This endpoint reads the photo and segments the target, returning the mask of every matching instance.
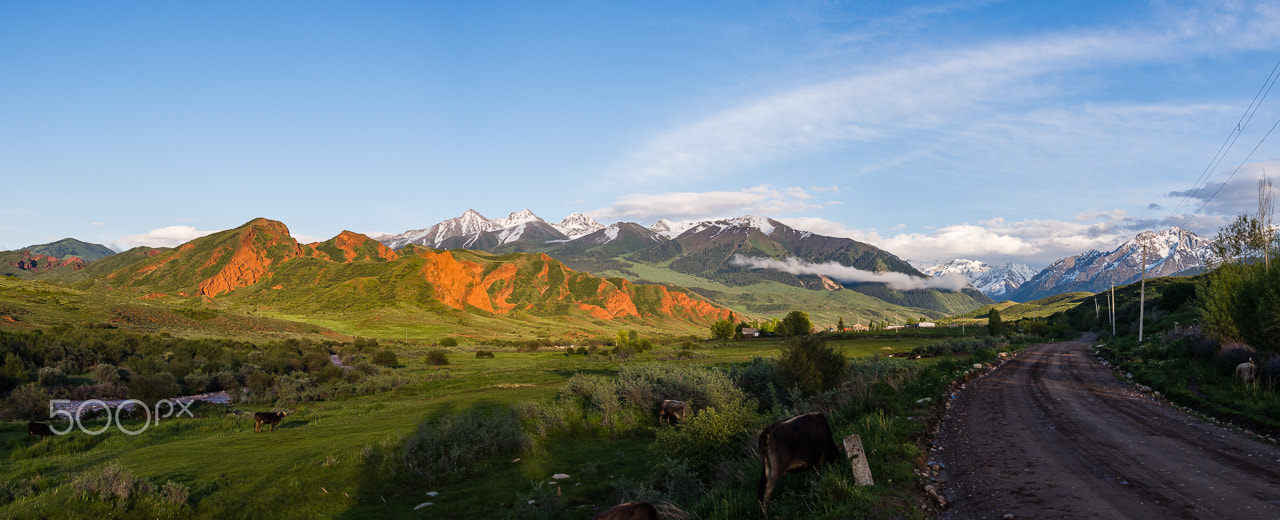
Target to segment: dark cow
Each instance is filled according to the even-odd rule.
[[[254,414],[255,432],[261,432],[260,428],[263,423],[270,424],[270,430],[274,431],[275,426],[281,422],[281,420],[290,412],[284,411],[279,412],[257,412]]]
[[[28,436],[29,438],[36,434],[42,437],[54,435],[54,433],[51,428],[47,423],[35,422],[28,422]]]
[[[822,413],[813,412],[775,423],[765,428],[759,437],[759,451],[763,464],[763,473],[758,484],[758,499],[761,504],[762,516],[767,514],[768,500],[784,473],[796,473],[818,468],[839,458],[839,450],[833,441],[828,419]]]
[[[663,400],[659,407],[659,425],[663,424],[664,420],[669,424],[671,419],[673,418],[681,422],[684,420],[687,408],[686,402],[675,400]]]
[[[590,520],[660,520],[659,514],[655,506],[651,503],[639,501],[622,504],[592,516]]]

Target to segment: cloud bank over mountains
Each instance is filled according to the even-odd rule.
[[[750,269],[767,269],[780,271],[795,275],[821,275],[844,283],[883,283],[893,290],[906,291],[912,290],[935,289],[956,292],[969,286],[968,280],[958,275],[950,275],[934,278],[922,278],[894,272],[878,273],[845,266],[835,262],[811,263],[792,257],[782,260],[734,255],[730,261],[731,265],[746,267]]]

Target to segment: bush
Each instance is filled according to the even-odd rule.
[[[394,352],[388,349],[381,349],[376,352],[371,360],[374,364],[387,367],[396,367],[400,366],[398,358]]]
[[[1272,358],[1261,365],[1261,372],[1263,376],[1273,381],[1280,381],[1280,356]]]
[[[481,410],[473,410],[465,413],[447,414],[434,421],[423,421],[418,428],[403,444],[402,459],[404,466],[410,471],[431,483],[450,477],[474,473],[484,458],[497,455],[510,456],[532,446],[532,440],[522,429],[517,415],[511,409],[491,413]]]
[[[495,357],[493,352],[489,351],[481,350],[476,352],[475,357],[478,359],[487,358],[491,359]]]
[[[137,375],[127,385],[131,397],[150,403],[179,395],[181,390],[173,374],[165,371],[154,373]]]
[[[439,345],[443,347],[456,347],[458,344],[458,340],[453,337],[446,337],[439,341]]]
[[[446,351],[438,349],[433,349],[427,353],[426,357],[427,363],[437,366],[448,365],[449,362]]]
[[[802,336],[788,341],[783,347],[782,353],[777,362],[778,371],[783,386],[788,388],[795,387],[810,395],[826,391],[839,385],[847,363],[843,355],[820,339],[814,336]]]
[[[108,363],[100,363],[93,368],[94,379],[100,383],[118,383],[122,382],[122,376],[119,369],[113,365]]]
[[[710,407],[689,415],[679,428],[658,428],[655,448],[660,455],[673,461],[681,462],[691,471],[698,475],[702,482],[707,483],[715,476],[714,472],[721,461],[738,458],[744,455],[749,447],[748,441],[761,422],[761,418],[742,405],[719,408]]]
[[[4,402],[3,417],[7,420],[40,420],[49,418],[49,402],[50,396],[45,389],[34,384],[27,384],[14,389]]]
[[[68,379],[61,369],[54,367],[41,367],[37,373],[37,377],[38,383],[42,386],[49,387],[65,385]]]

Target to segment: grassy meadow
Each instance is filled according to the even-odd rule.
[[[661,346],[622,361],[613,356],[495,350],[493,359],[477,359],[472,345],[446,349],[448,365],[428,364],[430,346],[406,344],[394,347],[402,366],[393,370],[411,382],[386,392],[297,404],[275,431],[253,432],[252,412],[278,408],[265,404],[198,405],[195,418],[167,419],[128,436],[113,425],[94,437],[77,430],[62,436],[28,439],[22,422],[0,423],[0,518],[192,517],[353,518],[586,518],[621,501],[637,497],[665,500],[700,518],[736,518],[756,514],[755,486],[760,470],[751,446],[760,427],[775,419],[813,409],[827,410],[838,438],[853,432],[862,435],[878,486],[855,488],[847,463],[833,466],[808,488],[802,476],[785,478],[772,510],[781,517],[827,518],[883,510],[904,517],[926,516],[919,508],[913,470],[925,461],[917,444],[947,382],[965,372],[968,357],[911,361],[881,358],[884,354],[909,352],[938,338],[906,335],[835,340],[827,345],[850,361],[840,386],[812,396],[786,395],[772,387],[763,393],[742,390],[781,352],[778,339]],[[651,410],[627,399],[665,384],[706,392],[684,425],[659,427]],[[489,436],[514,438],[513,444],[469,457],[450,454],[470,444],[486,444]],[[623,388],[619,374],[637,376],[651,386]],[[431,446],[444,450],[411,460],[410,451]],[[663,453],[695,453],[689,459],[664,458]],[[710,433],[725,425],[732,434],[722,439]],[[135,432],[145,424],[132,418],[124,425]],[[84,425],[91,430],[106,426],[101,421]],[[715,460],[700,460],[696,454],[715,454]]]

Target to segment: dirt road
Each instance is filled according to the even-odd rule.
[[[1280,519],[1280,448],[1196,419],[1129,388],[1090,356],[1090,342],[1080,341],[1033,346],[999,369],[961,390],[943,421],[933,457],[944,465],[942,489],[950,504],[940,518],[949,519],[1053,518],[1153,519],[1157,518]]]

